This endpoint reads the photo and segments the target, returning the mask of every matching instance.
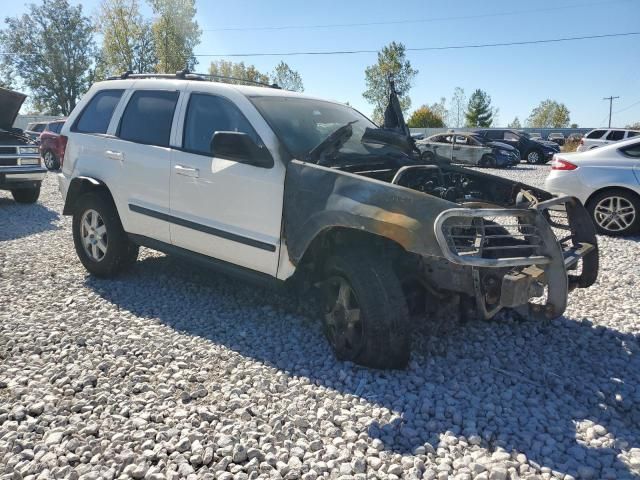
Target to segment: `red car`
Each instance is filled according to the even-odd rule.
[[[58,119],[48,123],[45,129],[41,134],[39,138],[40,142],[40,154],[44,161],[45,166],[50,170],[58,170],[60,167],[60,160],[65,148],[62,144],[63,139],[60,138],[60,132],[66,119]]]

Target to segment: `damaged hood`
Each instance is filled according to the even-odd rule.
[[[20,109],[24,101],[27,97],[24,94],[6,89],[0,87],[0,129],[7,130],[11,130]]]

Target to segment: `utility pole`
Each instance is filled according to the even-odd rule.
[[[609,121],[608,125],[609,129],[611,127],[612,107],[612,103],[614,99],[616,99],[621,98],[618,96],[612,96],[608,97],[604,97],[603,100],[609,100],[610,104],[609,115]]]

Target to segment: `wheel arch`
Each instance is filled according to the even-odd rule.
[[[80,176],[72,179],[68,188],[63,209],[63,215],[72,215],[74,211],[79,198],[86,193],[99,191],[104,192],[113,200],[113,197],[107,185],[102,181],[93,177],[85,176]]]
[[[631,194],[634,197],[640,202],[640,193],[626,186],[618,185],[613,185],[600,188],[591,193],[585,202],[585,207],[589,207],[596,196],[602,193],[610,191],[612,192],[616,191],[620,191]]]

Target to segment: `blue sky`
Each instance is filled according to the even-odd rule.
[[[377,50],[391,41],[401,41],[408,47],[421,47],[518,41],[624,32],[640,31],[640,0],[538,0],[534,2],[460,0],[453,2],[405,0],[398,2],[378,0],[304,2],[300,0],[257,0],[211,1],[197,0],[197,19],[204,32],[196,54],[371,49]],[[609,103],[601,99],[610,95],[621,96],[614,103],[613,125],[621,126],[640,120],[640,36],[617,38],[584,40],[563,43],[446,51],[408,52],[408,58],[419,72],[410,93],[414,108],[450,96],[457,85],[464,88],[467,95],[475,88],[486,90],[500,111],[499,124],[506,125],[517,115],[522,122],[542,99],[551,98],[566,104],[571,113],[571,120],[586,128],[606,124]],[[348,102],[366,114],[371,114],[372,107],[361,97],[365,88],[364,69],[376,61],[376,54],[284,57],[285,61],[302,75],[306,93]],[[428,22],[354,27],[225,31],[216,29],[229,28],[380,22],[424,19]],[[279,57],[232,58],[254,64],[260,71],[269,71],[280,61]],[[16,3],[3,5],[3,16],[22,14],[24,6]],[[95,13],[99,0],[82,2],[89,15]],[[199,71],[206,71],[211,57],[200,57]],[[481,18],[451,19],[442,18],[487,15]],[[392,10],[388,5],[396,5],[399,10]]]

